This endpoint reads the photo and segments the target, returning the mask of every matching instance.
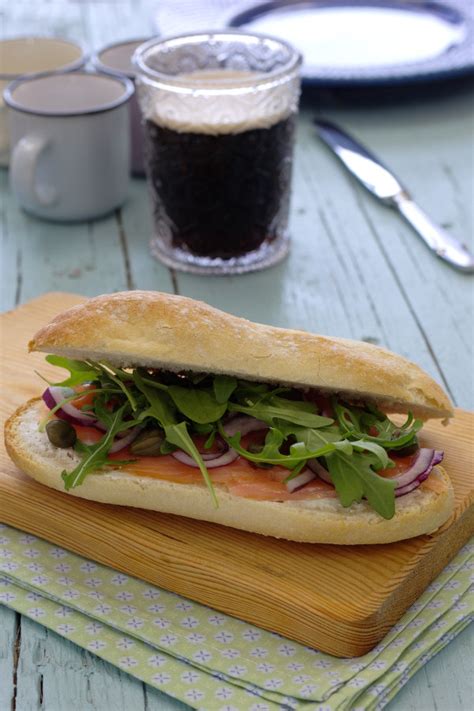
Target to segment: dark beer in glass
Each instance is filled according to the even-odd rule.
[[[295,119],[298,105],[300,57],[290,46],[277,40],[240,33],[224,32],[148,42],[137,51],[135,58],[139,71],[139,97],[145,123],[146,161],[154,220],[153,253],[169,266],[199,273],[237,273],[263,268],[281,260],[288,251],[288,218]]]

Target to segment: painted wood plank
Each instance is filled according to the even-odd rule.
[[[107,711],[111,709],[141,711],[184,711],[188,706],[144,684],[138,680],[25,617],[21,618],[21,628],[19,628],[20,615],[0,604],[0,710],[12,709],[34,711],[42,708],[48,711],[65,711],[76,708],[86,711]]]
[[[386,711],[466,711],[474,707],[474,689],[473,685],[474,675],[474,625],[471,625],[437,655],[412,678],[386,707]]]
[[[137,709],[144,708],[144,700],[143,685],[138,681],[134,684],[121,684],[121,679],[124,675],[119,669],[103,662],[97,657],[71,643],[66,643],[57,635],[33,621],[23,617],[22,622],[22,636],[18,669],[17,708],[32,709],[43,708],[49,711],[78,708],[84,711],[95,711],[99,709],[132,708]]]
[[[41,221],[20,210],[8,192],[4,207],[4,229],[7,233],[8,247],[7,257],[12,265],[15,258],[16,279],[7,279],[4,308],[10,306],[13,301],[25,301],[49,289],[76,291],[89,295],[127,288],[126,270],[116,215],[91,223],[64,224]]]
[[[168,292],[174,292],[173,279],[170,270],[150,255],[149,244],[152,234],[151,208],[149,202],[146,180],[136,179],[132,181],[131,198],[121,212],[121,235],[128,266],[129,288],[135,288],[156,290]]]
[[[169,270],[151,257],[148,246],[152,230],[146,183],[141,179],[132,180],[129,198],[121,210],[115,212],[112,216],[91,223],[65,224],[40,221],[19,209],[8,188],[6,172],[0,173],[0,185],[5,197],[0,206],[0,223],[2,259],[1,274],[1,309],[8,309],[49,289],[64,291],[75,291],[89,296],[129,288],[145,288],[166,291],[174,291]]]
[[[17,656],[16,652],[20,621],[20,615],[0,604],[0,709],[10,709],[12,706],[12,700],[15,695]]]

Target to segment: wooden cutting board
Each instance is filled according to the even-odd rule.
[[[445,464],[455,486],[456,508],[452,519],[436,534],[387,545],[350,547],[292,543],[264,537],[208,523],[157,513],[84,501],[50,489],[34,482],[17,470],[7,456],[3,446],[0,452],[0,518],[6,523],[37,535],[87,557],[323,651],[342,657],[360,655],[370,650],[387,632],[465,542],[474,529],[473,484],[473,450],[474,414],[458,410],[454,421],[446,428],[436,423],[424,428],[423,443],[446,451]],[[81,301],[82,297],[52,292],[1,316],[2,358],[2,396],[0,406],[2,421],[27,399],[42,392],[43,384],[34,371],[39,370],[46,376],[57,377],[57,371],[46,363],[42,354],[27,354],[27,342],[34,332],[61,310]]]

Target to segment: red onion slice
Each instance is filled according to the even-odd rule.
[[[420,479],[416,479],[416,480],[407,485],[403,487],[396,488],[395,491],[395,497],[400,497],[404,495],[409,493],[419,487],[420,483],[421,483]]]
[[[223,454],[218,454],[211,459],[206,459],[206,466],[208,469],[227,465],[234,461],[239,455],[234,449],[230,448]],[[182,450],[177,450],[171,453],[173,457],[182,463],[194,468],[198,468],[199,466],[195,460]],[[200,455],[204,457],[202,458],[210,456],[210,452],[208,455]]]
[[[398,485],[395,491],[395,496],[398,497],[409,493],[418,487],[423,481],[427,479],[433,468],[443,460],[444,456],[444,451],[432,450],[424,450],[431,453],[431,460],[429,464],[423,472],[417,476],[417,478],[407,484],[400,486],[400,479],[398,479]],[[412,469],[417,465],[418,458],[412,468]]]
[[[223,428],[227,436],[231,437],[238,433],[239,433],[243,436],[253,431],[257,431],[265,429],[268,429],[268,425],[262,421],[252,417],[244,415],[233,418],[223,425]]]
[[[268,429],[268,425],[261,421],[248,416],[237,416],[227,422],[223,427],[226,434],[230,437],[239,432],[242,436],[253,431]],[[206,468],[216,468],[229,464],[237,459],[239,455],[234,449],[229,448],[223,453],[206,453],[200,452],[201,456],[206,463]],[[182,463],[195,468],[199,466],[192,457],[182,450],[172,451],[172,456]]]
[[[143,429],[142,426],[138,426],[126,431],[125,429],[124,433],[119,433],[118,438],[115,439],[109,451],[110,453],[114,453],[120,451],[126,447],[135,440],[141,430]],[[120,434],[122,436],[120,439]]]
[[[91,414],[86,414],[77,408],[70,402],[63,404],[55,413],[58,418],[65,420],[73,424],[88,426],[94,426],[96,422],[96,418]],[[74,389],[58,386],[50,386],[43,393],[42,398],[49,409],[53,409],[66,398],[74,394]],[[80,397],[79,393],[76,397]]]
[[[208,462],[212,461],[221,457],[229,451],[227,447],[223,453],[223,451],[217,452],[203,452],[198,449],[199,453],[204,461]],[[181,450],[178,450],[171,454],[176,454],[180,455],[176,458],[183,463],[188,464],[192,466],[196,465],[195,461],[191,457]],[[180,456],[182,451],[183,457]],[[192,460],[193,464],[189,464]]]
[[[409,469],[399,476],[393,478],[397,483],[397,490],[406,487],[418,479],[419,483],[428,477],[434,466],[442,461],[444,454],[443,452],[425,448],[421,448],[414,463]]]
[[[285,483],[289,492],[291,493],[297,489],[298,489],[306,484],[316,478],[316,474],[308,468],[305,468],[299,475]]]
[[[333,483],[330,474],[325,467],[321,465],[317,458],[307,460],[308,467],[314,472],[324,481],[329,484],[333,485]]]
[[[397,482],[394,496],[399,497],[409,493],[418,487],[430,474],[433,468],[443,460],[444,452],[425,448],[419,450],[419,454],[414,464],[408,470],[398,477],[391,479]],[[320,463],[317,459],[312,459],[307,462],[309,468],[319,476],[323,480],[330,484],[333,484],[329,473]]]
[[[205,461],[212,461],[215,459],[219,458],[224,455],[223,454],[227,453],[228,449],[227,448],[223,451],[217,452],[199,452],[201,456],[201,458]]]

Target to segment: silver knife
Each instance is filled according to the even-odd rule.
[[[429,217],[413,200],[408,192],[390,170],[366,148],[334,124],[316,118],[314,122],[317,127],[320,138],[327,144],[348,170],[364,185],[367,190],[388,206],[398,210],[405,219],[437,256],[459,270],[474,274],[474,258],[467,247],[434,222]]]

